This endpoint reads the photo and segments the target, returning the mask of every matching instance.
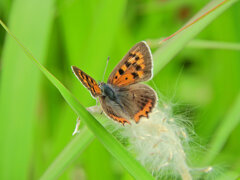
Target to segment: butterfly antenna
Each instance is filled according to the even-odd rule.
[[[105,75],[108,65],[108,64],[110,57],[108,56],[105,68],[103,75],[102,81],[103,83]]]

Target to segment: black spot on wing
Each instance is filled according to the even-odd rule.
[[[148,99],[145,98],[141,98],[141,102],[142,101],[146,103],[148,102]]]
[[[141,69],[141,66],[137,65],[136,68],[137,71]]]
[[[126,60],[125,64],[127,68],[131,65],[131,63],[127,61]]]
[[[83,79],[84,78],[85,80],[85,75],[81,70],[80,73]]]
[[[144,108],[146,104],[145,102],[141,102],[141,107]]]
[[[129,56],[134,57],[137,55],[133,53],[129,53]]]
[[[138,75],[136,72],[132,72],[134,73],[130,73],[132,74],[134,79],[135,79],[139,76]]]
[[[119,73],[121,76],[124,72],[120,67],[119,72]]]
[[[90,78],[91,83],[95,84],[94,83],[94,82],[92,78]]]

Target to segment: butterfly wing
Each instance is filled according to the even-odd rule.
[[[123,124],[128,123],[130,124],[129,119],[129,118],[123,111],[121,107],[114,102],[110,100],[106,97],[104,96],[100,96],[99,99],[99,101],[103,110],[104,113],[110,118],[118,122]]]
[[[142,84],[134,84],[129,86],[123,87],[121,87],[116,91],[119,103],[119,104],[109,100],[108,98],[104,97],[100,97],[100,102],[102,106],[104,112],[111,118],[123,124],[127,122],[128,124],[131,119],[135,121],[135,122],[139,122],[140,118],[143,117],[148,117],[148,115],[152,110],[155,106],[157,101],[157,97],[155,92],[153,89],[146,85]]]
[[[153,66],[152,61],[152,57],[150,49],[146,43],[146,42],[143,41],[138,43],[133,47],[130,50],[123,58],[120,62],[114,69],[110,75],[108,81],[109,84],[112,84],[121,87],[121,86],[125,86],[143,81],[145,81],[151,79],[152,75],[152,68]]]
[[[134,84],[127,87],[129,88],[128,92],[122,94],[121,102],[123,105],[125,110],[129,115],[131,119],[135,120],[135,122],[139,122],[140,118],[143,117],[147,117],[148,119],[148,115],[152,110],[155,106],[157,101],[157,96],[155,92],[152,88],[147,85],[143,84]]]
[[[72,66],[72,70],[76,76],[81,82],[91,93],[93,97],[96,97],[102,94],[100,89],[99,86],[95,80],[81,70],[75,66]]]

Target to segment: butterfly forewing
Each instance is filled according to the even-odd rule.
[[[125,86],[143,81],[145,81],[149,80],[152,76],[152,58],[150,50],[146,42],[143,41],[138,43],[133,47],[130,50],[123,58],[120,62],[114,69],[110,75],[108,81],[109,84],[112,84],[118,86]]]
[[[90,91],[93,97],[97,97],[97,96],[101,95],[101,88],[100,90],[99,86],[95,80],[81,70],[75,66],[72,66],[72,69],[77,78],[81,81],[84,86]]]

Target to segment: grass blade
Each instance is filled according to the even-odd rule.
[[[211,49],[228,50],[233,50],[240,51],[240,45],[239,43],[223,42],[217,41],[201,40],[193,40],[189,42],[186,47],[191,48]]]
[[[32,160],[33,152],[33,143],[34,129],[36,124],[37,116],[36,112],[39,92],[40,78],[40,74],[36,67],[33,66],[31,62],[23,60],[28,59],[12,38],[7,37],[5,42],[1,61],[0,100],[0,118],[1,122],[0,131],[0,179],[25,179],[29,178],[30,173],[30,164]],[[53,15],[53,1],[51,0],[36,1],[26,0],[17,0],[12,2],[11,11],[9,15],[9,25],[14,31],[43,62],[46,54],[46,50],[45,47],[47,43]]]
[[[239,93],[237,98],[232,107],[231,107],[229,112],[225,118],[222,122],[222,123],[216,131],[211,142],[210,143],[210,148],[206,154],[203,161],[204,164],[208,164],[211,163],[221,150],[229,137],[234,128],[236,128],[240,122],[240,115],[239,111],[240,107],[240,93]]]
[[[84,127],[78,135],[74,137],[74,138],[64,149],[49,167],[44,173],[41,179],[55,179],[60,176],[61,173],[65,171],[63,170],[75,159],[79,156],[79,155],[88,145],[94,138],[94,136],[91,131]]]

